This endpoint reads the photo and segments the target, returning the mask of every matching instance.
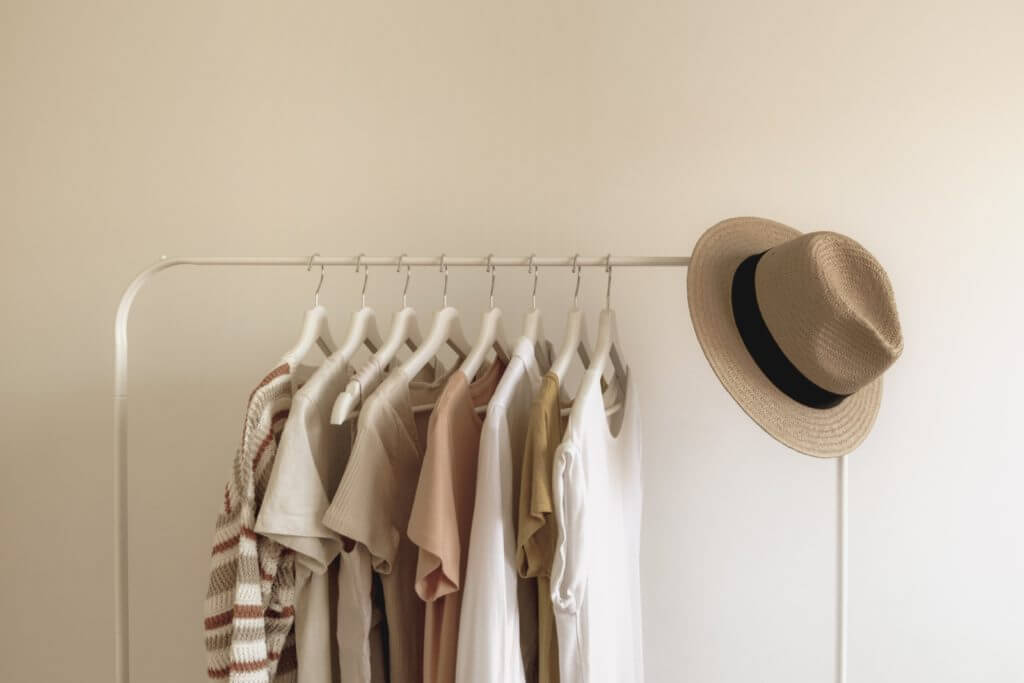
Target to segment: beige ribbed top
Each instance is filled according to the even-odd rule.
[[[392,681],[418,681],[422,679],[423,604],[413,589],[417,551],[405,534],[423,454],[429,413],[413,414],[413,405],[433,402],[441,389],[441,384],[409,384],[397,373],[389,376],[366,400],[360,413],[356,439],[342,480],[323,518],[324,525],[355,544],[352,557],[343,559],[343,569],[350,558],[367,563],[380,575],[387,626],[390,673]],[[356,603],[351,611],[371,611],[372,593],[362,592],[357,595],[341,595],[338,599]],[[352,633],[352,638],[369,639],[369,633]]]
[[[406,535],[427,442],[427,430],[431,411],[414,412],[414,406],[436,403],[447,378],[408,383],[400,373],[393,373],[367,398],[360,413],[355,441],[341,482],[323,518],[324,525],[340,534],[355,554],[343,559],[343,570],[354,561],[368,563],[380,577],[387,628],[390,681],[418,683],[423,680],[424,603],[415,590],[418,548]],[[339,595],[343,610],[368,612],[373,599],[369,592]],[[351,636],[369,640],[370,634],[364,632]]]

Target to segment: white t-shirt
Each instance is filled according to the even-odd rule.
[[[525,675],[520,640],[519,589],[524,582],[517,573],[515,518],[521,461],[532,401],[542,379],[533,343],[522,337],[516,345],[508,365],[488,405],[480,441],[473,516],[460,615],[456,667],[456,683],[524,683]],[[536,610],[536,591],[526,605]]]
[[[337,535],[322,524],[321,520],[340,481],[350,452],[352,436],[350,425],[335,426],[330,424],[330,414],[334,399],[344,388],[351,374],[348,359],[334,353],[295,394],[281,438],[270,478],[254,530],[296,552],[296,580],[295,631],[298,662],[298,683],[340,682],[337,600],[339,575],[337,557],[341,549],[341,542]]]
[[[610,417],[606,416],[599,375],[588,369],[575,400],[563,440],[555,454],[553,481],[554,510],[559,533],[550,581],[556,621],[559,656],[560,683],[643,683],[643,666],[639,549],[642,515],[641,448],[636,389],[627,370],[624,406]]]

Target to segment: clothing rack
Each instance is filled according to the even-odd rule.
[[[178,266],[356,266],[437,267],[444,271],[449,267],[602,267],[608,270],[623,267],[687,267],[691,259],[685,256],[622,256],[514,257],[488,255],[484,257],[436,256],[403,256],[359,256],[237,257],[163,257],[135,277],[125,290],[119,302],[115,318],[114,353],[114,555],[114,579],[115,683],[129,683],[129,604],[128,587],[129,571],[127,549],[128,533],[127,484],[128,448],[127,434],[128,378],[128,322],[132,304],[140,291],[159,272]],[[846,457],[839,457],[837,472],[837,579],[836,682],[846,683],[848,587],[847,576],[847,521],[848,499]]]

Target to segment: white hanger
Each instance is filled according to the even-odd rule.
[[[459,356],[460,362],[466,358],[471,347],[466,338],[460,324],[458,311],[447,303],[448,268],[444,254],[442,253],[440,270],[443,275],[442,307],[435,315],[432,327],[421,345],[397,370],[402,373],[407,382],[411,382],[428,363],[434,359],[443,346],[447,345]]]
[[[489,299],[489,309],[484,313],[479,334],[476,343],[462,362],[459,369],[470,382],[474,378],[485,360],[488,351],[493,349],[499,359],[507,363],[510,357],[509,346],[502,321],[502,310],[494,306],[494,292],[496,276],[496,270],[492,263],[493,253],[487,257],[486,271],[491,275],[491,281]]]
[[[573,358],[578,354],[585,368],[589,367],[591,362],[590,347],[587,336],[585,316],[583,311],[579,306],[579,293],[581,280],[582,266],[578,265],[579,254],[575,254],[572,269],[577,277],[573,299],[573,306],[570,311],[566,328],[565,339],[551,366],[551,370],[557,377],[560,385],[564,386],[566,375]]]
[[[528,265],[528,273],[533,275],[532,301],[531,308],[525,315],[523,336],[531,341],[534,345],[535,353],[538,358],[547,357],[549,352],[547,339],[544,333],[541,314],[537,307],[536,300],[536,295],[539,277],[539,267],[534,263],[536,254],[531,254]]]
[[[339,357],[349,359],[363,345],[367,346],[373,353],[384,344],[376,322],[376,315],[374,310],[366,305],[366,291],[368,280],[368,267],[363,266],[364,276],[361,292],[361,307],[353,314],[347,337],[337,352]],[[363,254],[359,254],[356,261],[356,273],[359,272],[361,261]]]
[[[412,270],[407,264],[405,284],[402,295],[402,309],[394,314],[388,338],[370,358],[364,367],[348,384],[345,389],[337,398],[332,408],[331,423],[337,425],[343,424],[348,418],[354,416],[354,410],[368,393],[378,386],[384,375],[386,369],[393,361],[399,349],[403,346],[407,346],[414,351],[420,346],[422,339],[415,310],[407,305],[407,294]],[[406,255],[402,254],[398,260],[397,272],[401,271],[402,261]]]
[[[315,346],[319,347],[326,357],[331,355],[337,347],[329,330],[327,319],[327,310],[319,304],[319,294],[323,284],[325,273],[325,266],[321,264],[320,278],[314,294],[314,306],[305,313],[302,330],[298,342],[282,356],[281,361],[292,368],[297,367],[309,354]],[[310,257],[307,267],[307,272],[311,270],[314,260],[320,253],[315,253]]]
[[[614,380],[618,386],[619,392],[618,399],[615,405],[609,407],[606,412],[613,412],[623,405],[627,388],[627,371],[623,362],[615,315],[610,305],[611,281],[612,277],[611,254],[606,257],[607,286],[605,307],[601,312],[599,319],[597,343],[594,352],[593,362],[589,370],[595,373],[598,377],[602,378],[609,361],[614,369]]]

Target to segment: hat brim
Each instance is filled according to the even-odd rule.
[[[881,376],[831,409],[815,409],[795,401],[775,387],[759,368],[747,350],[738,332],[732,311],[731,290],[734,273],[744,259],[799,236],[799,231],[768,219],[744,217],[725,220],[708,229],[698,241],[693,251],[687,278],[688,305],[696,336],[710,365],[725,388],[739,405],[757,424],[778,441],[804,454],[825,458],[841,456],[854,450],[869,433],[877,415],[881,398]]]

